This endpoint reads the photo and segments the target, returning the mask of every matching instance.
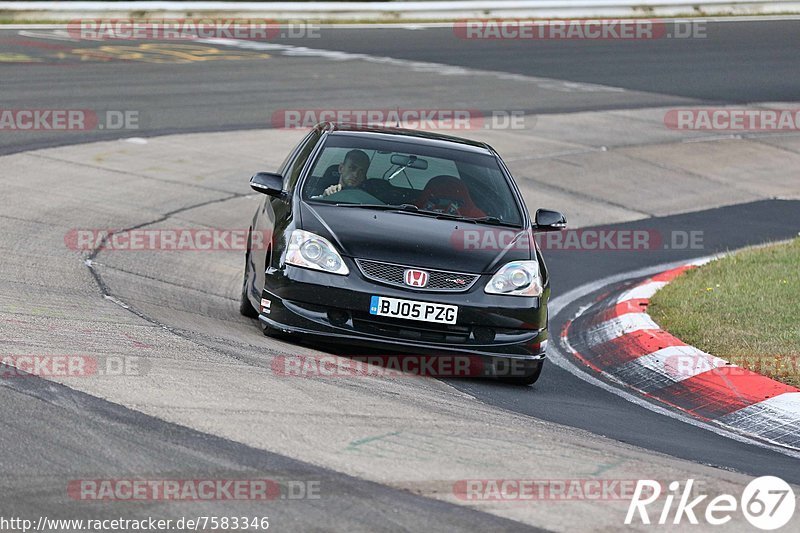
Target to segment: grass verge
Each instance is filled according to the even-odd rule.
[[[788,243],[744,250],[685,273],[661,290],[651,300],[647,311],[660,326],[685,342],[715,356],[796,387],[800,387],[800,237]]]

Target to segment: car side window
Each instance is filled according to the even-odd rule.
[[[285,190],[289,191],[293,189],[297,182],[304,166],[317,144],[321,136],[321,130],[315,129],[303,140],[298,151],[294,159],[290,164],[290,168],[285,170],[283,174],[284,178],[284,182],[283,186]]]

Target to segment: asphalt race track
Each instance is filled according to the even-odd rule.
[[[794,482],[800,480],[797,459],[778,455],[765,449],[720,438],[705,430],[691,427],[677,421],[642,413],[642,408],[588,384],[574,381],[574,377],[562,369],[550,365],[547,369],[549,379],[536,383],[536,389],[548,392],[536,401],[522,402],[512,389],[487,382],[460,383],[453,380],[452,384],[492,404],[543,419],[588,429],[596,433],[665,453],[704,463],[738,470],[756,475],[778,475]],[[793,237],[800,222],[799,202],[767,201],[615,225],[615,229],[633,228],[660,231],[677,228],[704,228],[706,247],[701,254],[688,252],[657,251],[620,257],[621,253],[612,251],[593,255],[590,272],[575,258],[576,254],[565,251],[551,253],[548,264],[550,268],[569,277],[571,284],[564,286],[561,279],[555,287],[574,287],[599,279],[656,265],[692,259],[760,243],[769,240],[780,240]],[[617,284],[589,294],[573,302],[553,322],[555,331],[561,331],[565,320],[573,316],[580,306],[592,301],[600,293],[625,284]],[[738,222],[758,215],[758,237],[746,232],[730,231]]]
[[[319,29],[319,38],[282,39],[265,48],[217,43],[74,42],[52,29],[0,29],[0,109],[91,109],[97,112],[135,111],[137,128],[72,131],[0,131],[0,215],[4,264],[0,271],[0,353],[108,351],[114,355],[143,357],[152,366],[151,381],[0,379],[0,515],[33,517],[266,516],[277,531],[338,530],[375,531],[569,529],[576,526],[562,509],[467,505],[452,497],[453,480],[537,475],[509,468],[541,453],[542,463],[576,464],[576,471],[551,471],[538,477],[587,478],[623,464],[620,476],[633,476],[652,459],[654,477],[695,472],[710,483],[741,485],[744,476],[776,475],[800,485],[799,455],[722,435],[657,413],[589,383],[550,361],[536,385],[525,389],[496,382],[456,379],[336,383],[269,381],[270,359],[280,354],[354,352],[317,345],[296,345],[262,337],[257,324],[236,312],[242,259],[237,254],[187,257],[145,252],[123,256],[103,251],[90,257],[62,249],[65,229],[85,227],[247,227],[255,203],[246,179],[256,170],[272,170],[298,139],[298,131],[278,131],[274,116],[284,109],[468,108],[483,111],[510,110],[536,117],[532,132],[553,143],[551,165],[540,170],[536,140],[509,132],[484,132],[523,181],[529,208],[539,207],[536,186],[565,213],[583,225],[601,224],[604,230],[646,230],[659,235],[697,231],[703,236],[700,248],[633,251],[548,250],[544,253],[552,278],[552,297],[609,277],[796,236],[800,227],[800,180],[706,179],[674,163],[659,163],[658,172],[692,175],[700,181],[696,194],[684,182],[659,179],[659,201],[644,202],[635,167],[601,195],[557,175],[559,166],[576,166],[568,139],[591,134],[570,128],[569,116],[607,126],[608,141],[585,141],[587,158],[618,149],[644,151],[664,141],[656,108],[796,103],[800,96],[800,20],[708,23],[707,38],[640,42],[482,42],[454,39],[452,29]],[[282,497],[257,509],[252,502],[83,502],[65,494],[69,480],[124,478],[140,478],[313,480],[321,485],[321,499]],[[800,153],[795,132],[741,141],[771,164],[761,171],[793,165]],[[552,337],[585,304],[622,283],[594,287],[550,316]],[[620,527],[625,507],[608,506],[598,516],[598,527]],[[651,137],[637,145],[638,128],[647,118]],[[327,441],[351,443],[345,450],[325,449]],[[544,450],[531,442],[537,435],[554,446]],[[505,419],[511,430],[491,441]],[[579,508],[574,516],[594,516],[592,508]],[[450,464],[458,464],[459,473],[446,478]],[[386,447],[362,451],[381,439]],[[726,158],[709,148],[709,157]]]
[[[71,50],[85,50],[119,42],[81,42],[79,48],[63,40],[34,38],[47,30],[0,31],[0,44],[5,53],[26,55],[33,62],[3,64],[2,88],[4,105],[29,105],[32,99],[41,106],[93,105],[97,109],[140,109],[140,127],[147,132],[158,133],[244,129],[269,127],[272,111],[303,106],[305,102],[324,102],[332,108],[357,101],[363,106],[444,106],[458,102],[480,110],[508,109],[545,113],[703,103],[739,103],[795,100],[800,80],[797,67],[798,21],[778,21],[766,23],[719,23],[707,25],[705,39],[657,40],[642,42],[472,41],[455,38],[451,28],[435,28],[423,30],[343,29],[318,28],[319,38],[283,39],[277,43],[473,68],[624,88],[628,93],[602,92],[572,98],[541,92],[496,93],[490,80],[472,79],[468,86],[458,85],[415,87],[407,72],[397,71],[396,77],[384,80],[359,71],[343,72],[344,64],[318,65],[311,75],[269,60],[262,69],[254,69],[248,61],[195,61],[183,65],[179,71],[150,62],[133,66],[85,60],[91,57]],[[51,145],[120,136],[107,130],[84,133],[76,132],[69,136],[40,134],[27,139],[18,134],[0,143],[0,153]],[[187,100],[187,87],[192,87],[191,101]]]

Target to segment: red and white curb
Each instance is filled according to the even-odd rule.
[[[653,276],[619,294],[608,295],[580,313],[564,327],[562,334],[563,343],[574,358],[611,380],[632,389],[649,399],[679,410],[701,421],[719,426],[731,431],[784,447],[800,450],[800,389],[779,382],[733,364],[688,345],[660,328],[646,312],[651,297],[661,288],[687,270],[695,268],[707,260],[677,267]]]

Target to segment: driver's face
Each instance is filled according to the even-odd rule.
[[[339,165],[340,183],[343,187],[348,188],[358,187],[365,179],[367,170],[366,166],[360,166],[351,159],[347,159],[343,163]]]

